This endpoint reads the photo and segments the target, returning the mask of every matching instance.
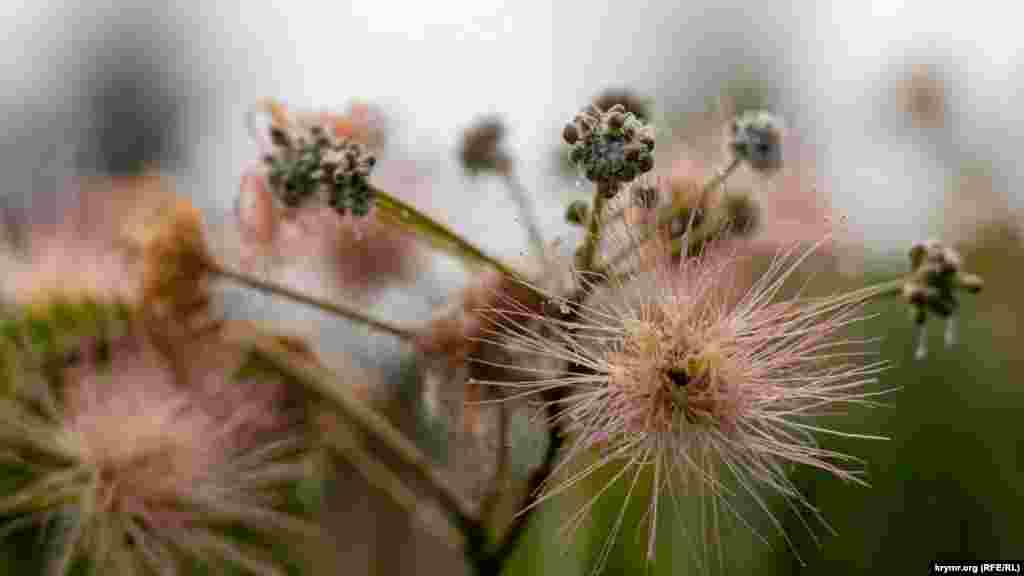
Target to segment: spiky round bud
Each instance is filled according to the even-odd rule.
[[[783,127],[780,119],[767,111],[749,111],[732,120],[729,138],[729,147],[735,157],[745,162],[754,170],[769,175],[778,171],[783,164],[782,155]]]
[[[592,182],[606,184],[608,190],[616,191],[620,186],[653,169],[653,136],[651,128],[620,104],[616,104],[603,112],[589,107],[581,111],[574,119],[574,125],[580,129],[570,130],[568,126],[563,132],[564,139],[570,146],[569,158],[572,163],[580,168],[585,177]],[[575,138],[569,138],[570,131]]]
[[[569,205],[566,211],[565,218],[567,222],[574,225],[581,226],[585,224],[589,216],[589,206],[587,202],[583,200],[576,200]]]

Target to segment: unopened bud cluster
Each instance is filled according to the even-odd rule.
[[[333,209],[343,215],[350,210],[356,217],[368,214],[372,201],[372,190],[368,179],[377,159],[359,143],[346,138],[340,138],[320,125],[304,128],[275,125],[271,127],[271,141],[275,150],[264,159],[269,166],[268,184],[286,206],[297,207],[311,197],[321,197]]]
[[[570,161],[581,169],[585,177],[592,182],[608,184],[607,190],[615,192],[620,184],[629,182],[654,168],[654,137],[652,128],[620,105],[616,105],[603,112],[595,108],[584,109],[563,130],[563,138],[570,147]]]
[[[783,130],[781,121],[775,116],[765,111],[748,111],[734,119],[730,126],[729,141],[729,148],[736,158],[745,162],[756,171],[771,175],[782,167],[782,146]]]
[[[910,252],[911,274],[903,289],[904,297],[910,305],[913,319],[918,325],[926,322],[928,311],[947,319],[956,312],[959,306],[958,291],[962,289],[973,294],[979,292],[983,286],[983,281],[979,276],[967,273],[962,270],[962,260],[957,252],[935,240],[915,244]]]

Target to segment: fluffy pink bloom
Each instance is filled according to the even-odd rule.
[[[158,186],[156,179],[123,177],[114,179],[98,178],[80,179],[61,192],[35,194],[30,209],[18,215],[25,229],[25,251],[9,262],[3,278],[3,289],[7,297],[19,302],[26,302],[55,292],[101,294],[129,301],[137,301],[141,292],[141,279],[137,262],[132,261],[118,245],[123,219],[139,201],[131,192],[142,196]]]
[[[575,363],[583,369],[572,373],[523,367],[537,377],[519,382],[490,381],[492,385],[510,387],[526,398],[548,389],[564,388],[566,393],[559,418],[571,436],[570,449],[558,470],[569,470],[596,452],[596,461],[574,469],[563,482],[547,485],[545,498],[558,494],[598,469],[615,465],[612,483],[625,481],[631,495],[642,478],[651,481],[649,554],[653,554],[659,497],[667,493],[675,500],[681,487],[697,485],[720,497],[730,492],[720,477],[730,477],[780,527],[762,495],[766,489],[797,505],[805,501],[787,476],[787,464],[796,463],[822,469],[844,480],[862,483],[859,473],[848,465],[855,459],[818,446],[814,433],[846,434],[818,426],[812,418],[856,404],[868,404],[875,393],[866,389],[884,364],[863,362],[862,342],[842,338],[841,329],[856,320],[863,293],[817,300],[779,299],[785,279],[813,252],[790,250],[776,258],[770,269],[742,294],[737,290],[737,259],[713,247],[700,257],[655,266],[647,275],[581,308],[579,322],[545,321],[547,332],[529,329],[526,322],[537,316],[521,309],[493,311],[497,340],[512,349]],[[591,499],[569,523],[569,529],[582,522],[593,503]],[[620,515],[602,555],[599,567],[623,521]],[[728,497],[721,500],[733,511]]]
[[[64,464],[31,467],[35,479],[1,504],[5,513],[20,512],[45,524],[57,512],[74,520],[50,567],[54,574],[65,574],[75,557],[86,556],[100,573],[177,575],[193,559],[222,559],[254,574],[282,574],[267,556],[234,539],[221,528],[237,524],[267,535],[308,530],[302,522],[276,508],[281,486],[302,479],[306,470],[297,458],[298,439],[279,417],[274,394],[266,394],[265,381],[234,381],[228,365],[197,372],[184,382],[162,355],[147,342],[142,332],[133,332],[110,342],[107,360],[100,359],[95,342],[84,341],[77,359],[64,371],[61,397],[41,404],[54,407],[41,418],[19,399],[4,400],[0,425],[5,439],[20,439],[9,446],[35,446]],[[207,355],[219,349],[208,344]]]

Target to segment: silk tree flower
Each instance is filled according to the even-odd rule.
[[[9,530],[32,523],[52,531],[53,554],[48,565],[51,574],[65,575],[83,560],[99,573],[168,575],[187,573],[199,563],[231,563],[247,573],[275,575],[284,573],[252,537],[238,538],[238,529],[278,539],[293,534],[310,535],[309,526],[280,507],[284,487],[306,477],[300,436],[274,405],[274,381],[251,377],[234,379],[230,366],[208,364],[205,371],[184,382],[138,326],[100,345],[99,341],[83,337],[78,351],[50,386],[28,387],[0,400],[0,433],[5,449],[4,467],[24,481],[0,501],[4,516],[17,516]],[[215,354],[219,347],[207,345],[204,353]]]
[[[856,405],[872,405],[875,393],[868,388],[885,363],[865,361],[867,341],[844,338],[841,329],[861,319],[856,298],[842,295],[813,301],[779,297],[786,280],[813,251],[794,248],[777,256],[769,270],[744,292],[737,291],[737,259],[718,245],[710,245],[701,255],[671,264],[662,260],[628,286],[619,286],[578,308],[578,321],[542,319],[546,331],[530,326],[541,317],[521,306],[490,310],[492,340],[518,352],[574,363],[578,368],[568,373],[527,364],[520,370],[534,375],[519,381],[490,380],[483,383],[508,390],[509,398],[530,398],[552,388],[565,391],[558,417],[570,437],[568,452],[551,479],[570,469],[564,480],[548,483],[540,502],[561,493],[595,471],[612,466],[612,483],[625,482],[631,495],[642,478],[650,482],[649,525],[649,556],[653,556],[660,498],[668,493],[677,503],[685,488],[707,487],[731,510],[737,510],[728,496],[746,493],[781,531],[781,525],[764,499],[770,493],[780,494],[796,511],[802,507],[817,515],[787,475],[790,463],[821,469],[843,480],[865,485],[855,458],[818,446],[816,433],[872,438],[822,427],[813,418]],[[568,523],[567,530],[579,525],[605,488]],[[623,521],[620,515],[601,555],[599,569]],[[596,462],[574,468],[596,452]],[[728,488],[726,478],[739,488]]]

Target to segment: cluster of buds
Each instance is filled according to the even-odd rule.
[[[782,149],[783,129],[781,121],[774,115],[765,111],[748,111],[734,119],[730,126],[729,141],[729,148],[736,159],[746,162],[755,171],[770,175],[778,171],[782,165]]]
[[[273,152],[264,158],[269,167],[268,184],[286,206],[297,207],[310,197],[318,196],[342,216],[349,210],[356,216],[365,216],[369,211],[372,201],[373,190],[367,179],[377,160],[363,145],[348,138],[340,137],[319,123],[308,127],[287,125],[278,122],[269,127]]]
[[[955,314],[959,307],[958,291],[962,289],[972,294],[978,293],[983,287],[983,281],[979,276],[962,271],[962,259],[956,251],[935,240],[915,244],[910,251],[911,273],[903,288],[903,296],[910,305],[912,319],[921,329],[916,355],[920,359],[927,355],[927,348],[923,330],[929,311],[947,320],[945,339],[946,346],[952,346],[955,341]]]
[[[563,130],[563,138],[570,147],[570,162],[581,168],[585,177],[592,182],[610,184],[607,189],[614,194],[620,184],[626,183],[651,170],[654,165],[654,140],[653,129],[620,105],[615,105],[602,113],[597,107],[590,107],[580,112]]]

